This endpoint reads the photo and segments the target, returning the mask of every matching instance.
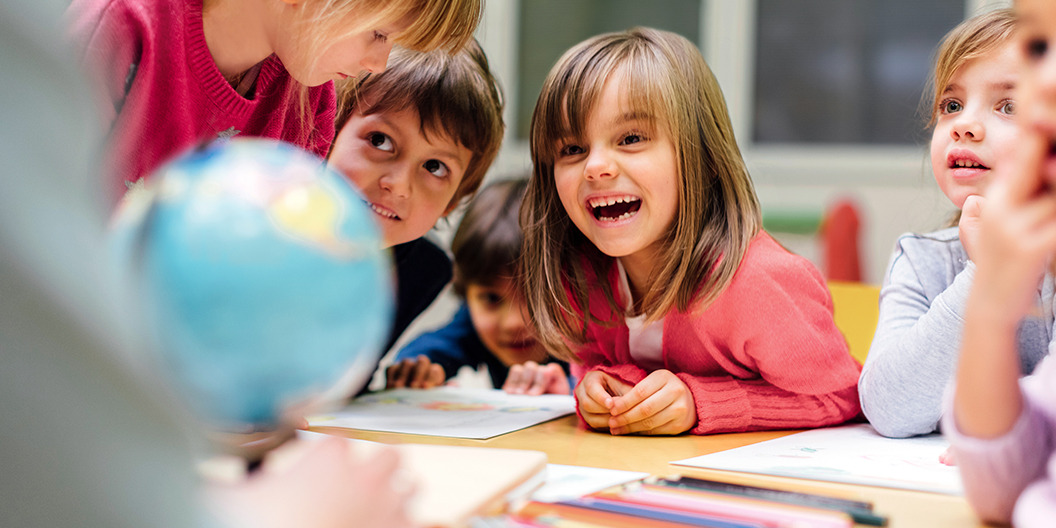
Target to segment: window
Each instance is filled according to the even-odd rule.
[[[755,145],[793,143],[830,144],[914,145],[927,136],[918,108],[932,64],[933,49],[945,34],[965,17],[964,0],[757,0],[756,43],[752,106],[752,139]]]
[[[525,95],[517,101],[515,136],[518,140],[527,140],[531,116],[544,79],[558,58],[570,47],[594,35],[628,29],[635,26],[647,26],[679,33],[694,42],[700,42],[701,6],[700,0],[651,0],[647,2],[639,0],[525,0],[520,3],[519,15],[518,76],[518,93]]]
[[[506,91],[508,135],[495,170],[508,173],[528,170],[527,130],[542,81],[557,58],[572,45],[595,34],[642,25],[675,31],[698,43],[723,89],[740,145],[757,184],[833,184],[853,182],[885,185],[920,181],[926,174],[923,145],[928,136],[919,105],[939,38],[967,15],[998,5],[1009,5],[1008,0],[654,0],[647,2],[623,0],[500,0],[489,3],[479,36]]]

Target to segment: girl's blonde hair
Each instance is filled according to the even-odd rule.
[[[673,33],[647,28],[639,28],[596,36],[568,50],[552,69],[545,81],[532,118],[530,144],[534,168],[522,209],[521,222],[526,234],[522,260],[529,310],[545,346],[557,357],[573,360],[576,346],[584,343],[587,320],[610,324],[615,321],[597,321],[589,305],[588,267],[603,292],[613,313],[622,314],[606,277],[614,260],[600,252],[573,224],[561,203],[553,180],[559,138],[580,137],[606,82],[620,73],[629,113],[647,115],[674,143],[680,171],[677,215],[663,242],[663,255],[654,274],[656,287],[647,292],[641,304],[647,320],[656,320],[675,307],[681,311],[705,308],[728,286],[750,242],[761,228],[760,210],[754,188],[738,148],[721,89],[698,49],[689,40]]]
[[[298,19],[292,29],[298,37],[300,45],[304,47],[306,56],[318,60],[328,45],[335,41],[395,22],[408,21],[410,26],[394,37],[394,44],[416,51],[429,51],[441,49],[453,54],[463,48],[472,38],[483,12],[483,0],[301,0]],[[305,145],[311,144],[317,128],[316,117],[309,104],[309,87],[292,81],[288,86],[290,98],[297,101],[301,123],[302,137],[298,139]],[[204,11],[224,0],[203,0]]]
[[[1016,18],[1013,9],[1003,8],[977,15],[962,22],[946,35],[937,49],[934,69],[928,83],[928,87],[925,91],[925,98],[930,93],[931,99],[928,128],[934,126],[939,114],[944,92],[949,85],[952,78],[960,68],[970,61],[990,53],[1000,46],[1010,42],[1015,29]]]

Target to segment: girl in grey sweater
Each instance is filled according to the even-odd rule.
[[[942,393],[953,376],[964,327],[963,314],[975,267],[971,257],[977,232],[978,214],[986,204],[982,194],[996,165],[1008,157],[1020,134],[1014,120],[1012,93],[1019,75],[1012,37],[1015,22],[1011,10],[1000,9],[968,19],[946,35],[938,51],[933,80],[934,92],[930,125],[934,127],[930,149],[933,172],[939,186],[955,206],[962,210],[957,226],[926,234],[906,234],[899,238],[880,294],[880,315],[877,330],[858,384],[863,412],[880,435],[904,437],[935,432],[940,421]],[[1039,309],[1019,325],[1018,336],[1021,374],[1029,374],[1047,352],[1053,329],[1053,279],[1046,275],[1035,294]]]

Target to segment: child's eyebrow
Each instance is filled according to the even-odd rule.
[[[988,89],[996,91],[1011,91],[1015,89],[1017,85],[1014,81],[1001,80],[987,84]],[[955,83],[951,83],[943,90],[942,94],[944,95],[951,92],[960,90],[962,89],[960,85]]]
[[[630,122],[641,121],[647,121],[652,122],[655,118],[651,113],[638,111],[626,112],[616,117],[611,123],[611,125],[618,125]]]

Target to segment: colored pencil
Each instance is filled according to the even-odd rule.
[[[667,508],[600,498],[589,496],[569,501],[561,501],[557,503],[570,506],[646,519],[675,523],[690,526],[713,528],[769,528],[764,524],[750,520],[739,520],[720,516],[701,513],[682,511]]]
[[[871,503],[828,496],[729,483],[682,476],[677,478],[657,480],[658,485],[708,491],[738,496],[756,498],[776,502],[845,512],[857,523],[875,526],[886,526],[888,519],[873,512]]]
[[[633,515],[622,512],[610,511],[575,501],[569,501],[546,503],[532,501],[522,506],[514,515],[518,517],[533,519],[538,523],[559,526],[574,523],[615,528],[686,528],[686,523],[678,521]],[[734,526],[744,527],[745,525],[718,524],[726,521],[716,520],[710,524],[696,524],[696,526],[719,528]],[[759,525],[747,525],[752,528],[766,528]]]
[[[813,528],[849,528],[853,525],[850,516],[842,512],[786,504],[696,490],[688,490],[647,485],[637,488],[623,491],[601,492],[590,496],[599,499],[608,499],[670,510],[708,515],[724,519],[758,523],[768,528],[785,528],[809,526]]]

